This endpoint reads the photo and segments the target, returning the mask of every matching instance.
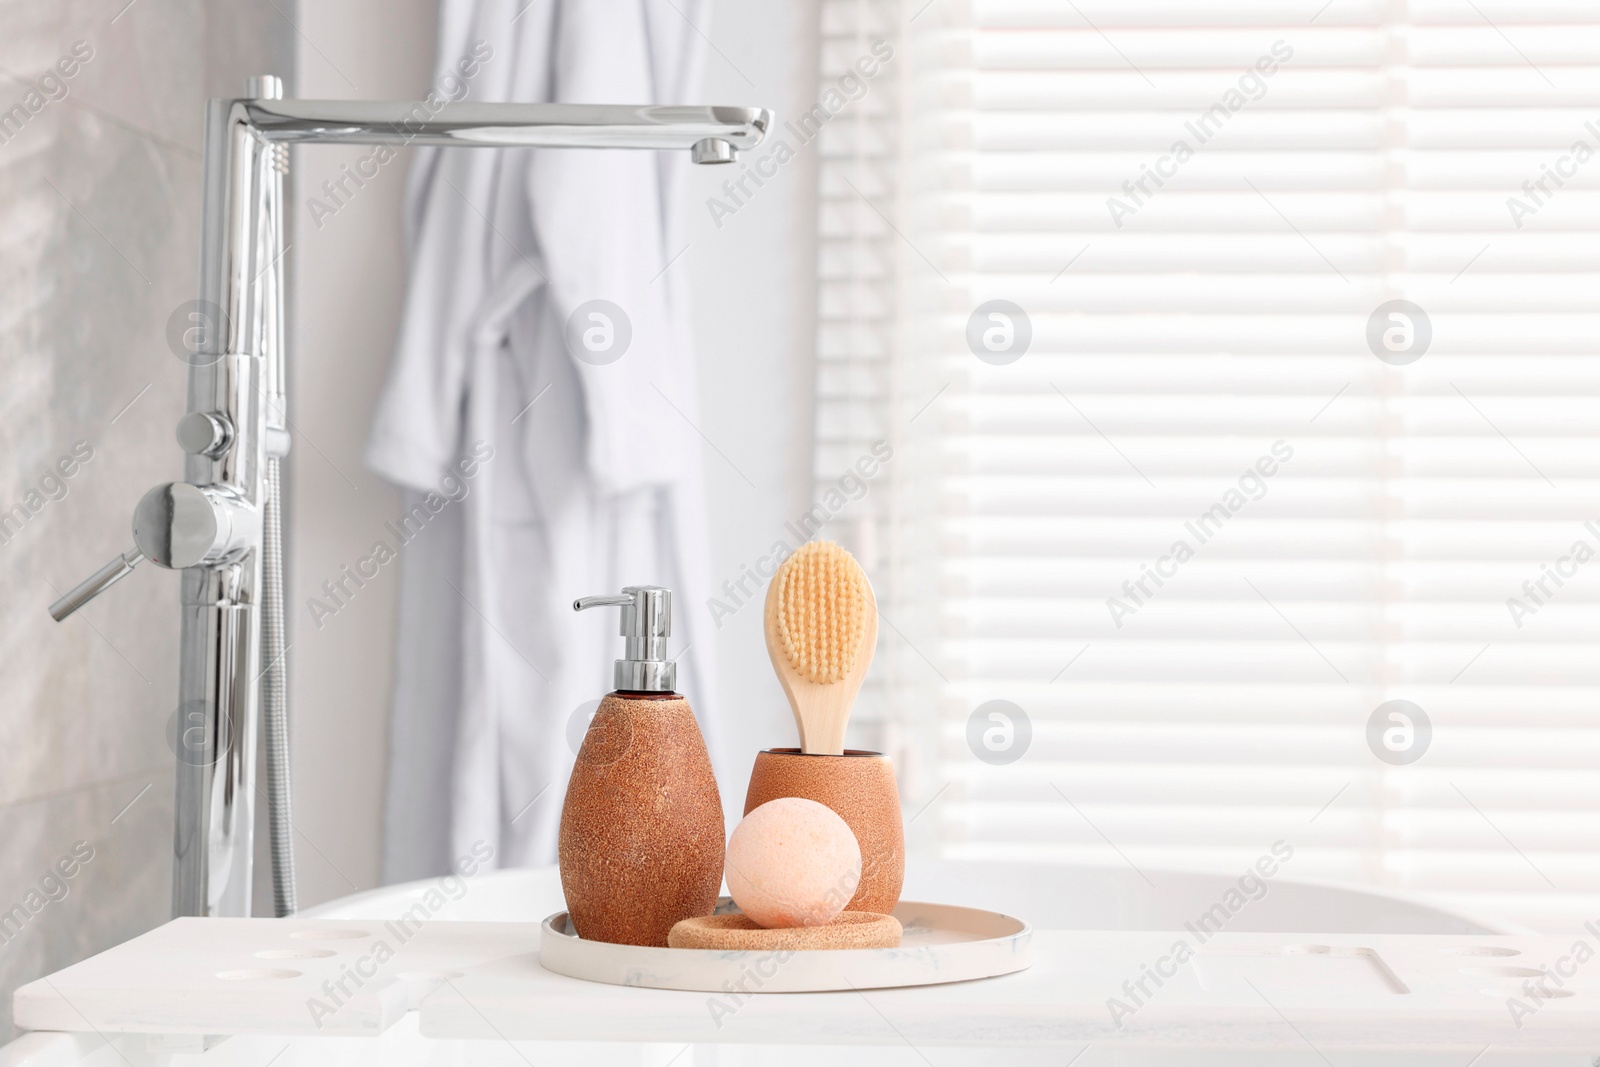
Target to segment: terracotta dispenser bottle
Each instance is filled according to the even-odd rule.
[[[675,691],[677,665],[666,657],[666,639],[671,633],[671,592],[663,587],[625,587],[621,595],[585,597],[574,602],[574,611],[597,606],[620,606],[626,657],[615,661],[614,691],[604,698],[585,735],[568,785],[559,830],[560,875],[572,925],[582,939],[665,948],[670,928],[681,919],[709,915],[714,909],[723,873],[725,837],[721,803],[705,744],[688,702]]]

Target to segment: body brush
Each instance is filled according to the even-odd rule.
[[[877,609],[872,589],[862,568],[848,551],[831,542],[808,542],[783,562],[770,584],[765,604],[765,632],[769,655],[796,718],[803,753],[841,755],[848,718],[872,658],[877,636]]]

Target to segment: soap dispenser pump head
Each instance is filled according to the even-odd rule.
[[[621,606],[620,635],[625,638],[624,658],[614,661],[614,689],[626,692],[676,692],[676,662],[666,657],[666,639],[671,633],[671,590],[662,587],[648,586],[628,586],[618,595],[611,594],[585,597],[573,601],[573,609],[577,611],[600,606]]]

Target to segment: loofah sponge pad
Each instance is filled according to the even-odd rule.
[[[818,926],[768,929],[761,927],[741,913],[728,913],[681,920],[670,931],[668,941],[669,948],[732,951],[835,950],[899,947],[903,932],[902,924],[891,915],[846,910],[829,924]]]
[[[849,552],[833,542],[808,542],[783,563],[774,579],[778,584],[778,617],[784,652],[791,667],[815,684],[831,684],[842,680],[854,668],[867,618],[867,583],[864,571]]]

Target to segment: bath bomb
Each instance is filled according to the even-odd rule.
[[[779,798],[753,809],[736,827],[727,846],[725,875],[731,896],[746,916],[764,928],[781,928],[824,925],[834,920],[853,896],[861,878],[861,852],[855,835],[840,816],[822,803],[800,798]]]

